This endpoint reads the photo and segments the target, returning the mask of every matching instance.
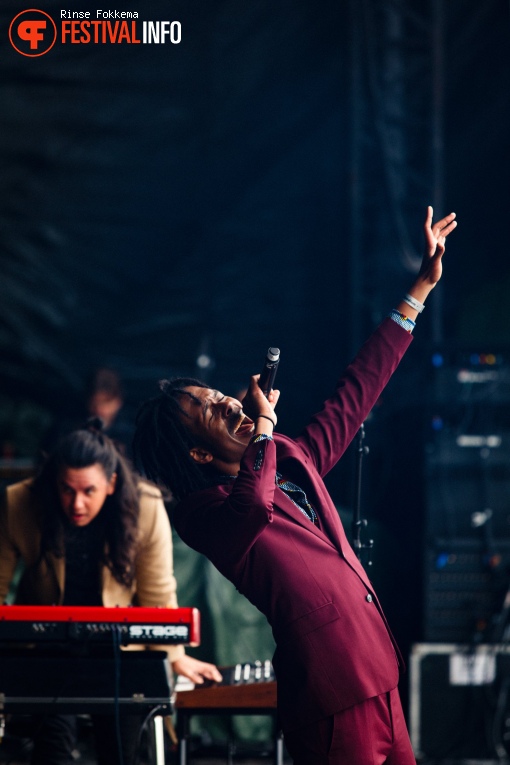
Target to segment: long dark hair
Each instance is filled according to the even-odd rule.
[[[106,499],[101,511],[107,547],[105,562],[118,582],[129,587],[134,580],[139,510],[139,491],[136,478],[127,461],[116,447],[113,441],[101,432],[102,421],[96,418],[87,423],[86,427],[71,432],[61,438],[42,466],[33,483],[33,490],[40,501],[44,517],[41,541],[41,558],[49,552],[63,558],[63,533],[65,517],[61,509],[57,486],[59,472],[64,468],[80,469],[97,464],[101,466],[108,481],[116,474],[115,490]]]
[[[185,396],[196,398],[185,388],[192,387],[209,388],[208,384],[193,378],[180,377],[159,381],[160,394],[142,404],[137,415],[133,447],[135,465],[142,470],[149,479],[170,490],[175,500],[179,501],[189,494],[210,484],[216,472],[210,465],[200,466],[190,457],[190,449],[197,445],[193,437],[183,422],[188,415],[179,402]]]

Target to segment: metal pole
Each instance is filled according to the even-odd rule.
[[[163,720],[162,716],[155,716],[153,721],[154,729],[155,751],[156,761],[156,765],[165,765],[165,754],[164,731]]]

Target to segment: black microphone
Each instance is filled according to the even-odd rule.
[[[273,388],[280,357],[280,350],[274,347],[270,347],[267,352],[263,368],[261,372],[258,384],[267,399],[267,397],[271,390]]]

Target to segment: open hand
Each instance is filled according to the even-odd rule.
[[[457,227],[456,214],[451,213],[433,224],[433,210],[432,206],[428,206],[427,211],[427,216],[424,224],[424,228],[426,247],[419,274],[422,280],[433,286],[438,282],[442,274],[442,259],[445,249],[445,243],[446,237]]]

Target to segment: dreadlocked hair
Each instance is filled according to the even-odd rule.
[[[41,559],[50,552],[61,558],[65,553],[63,546],[65,516],[60,510],[60,501],[58,493],[58,477],[61,470],[67,468],[78,469],[98,465],[102,468],[108,481],[116,474],[115,491],[106,498],[100,513],[104,523],[106,550],[104,562],[111,571],[114,578],[121,584],[129,587],[134,582],[139,512],[139,492],[137,480],[127,461],[119,451],[112,440],[101,432],[103,422],[98,418],[93,418],[82,428],[71,432],[61,438],[40,469],[33,483],[33,490],[40,501],[44,516],[41,544]]]
[[[211,388],[206,383],[192,378],[179,377],[159,382],[160,394],[142,404],[137,415],[133,449],[135,463],[149,479],[157,484],[170,490],[175,500],[179,501],[189,494],[209,485],[211,476],[214,472],[210,465],[200,466],[190,457],[190,449],[197,445],[181,420],[189,416],[181,406],[180,400],[184,395],[196,400],[187,387]]]

